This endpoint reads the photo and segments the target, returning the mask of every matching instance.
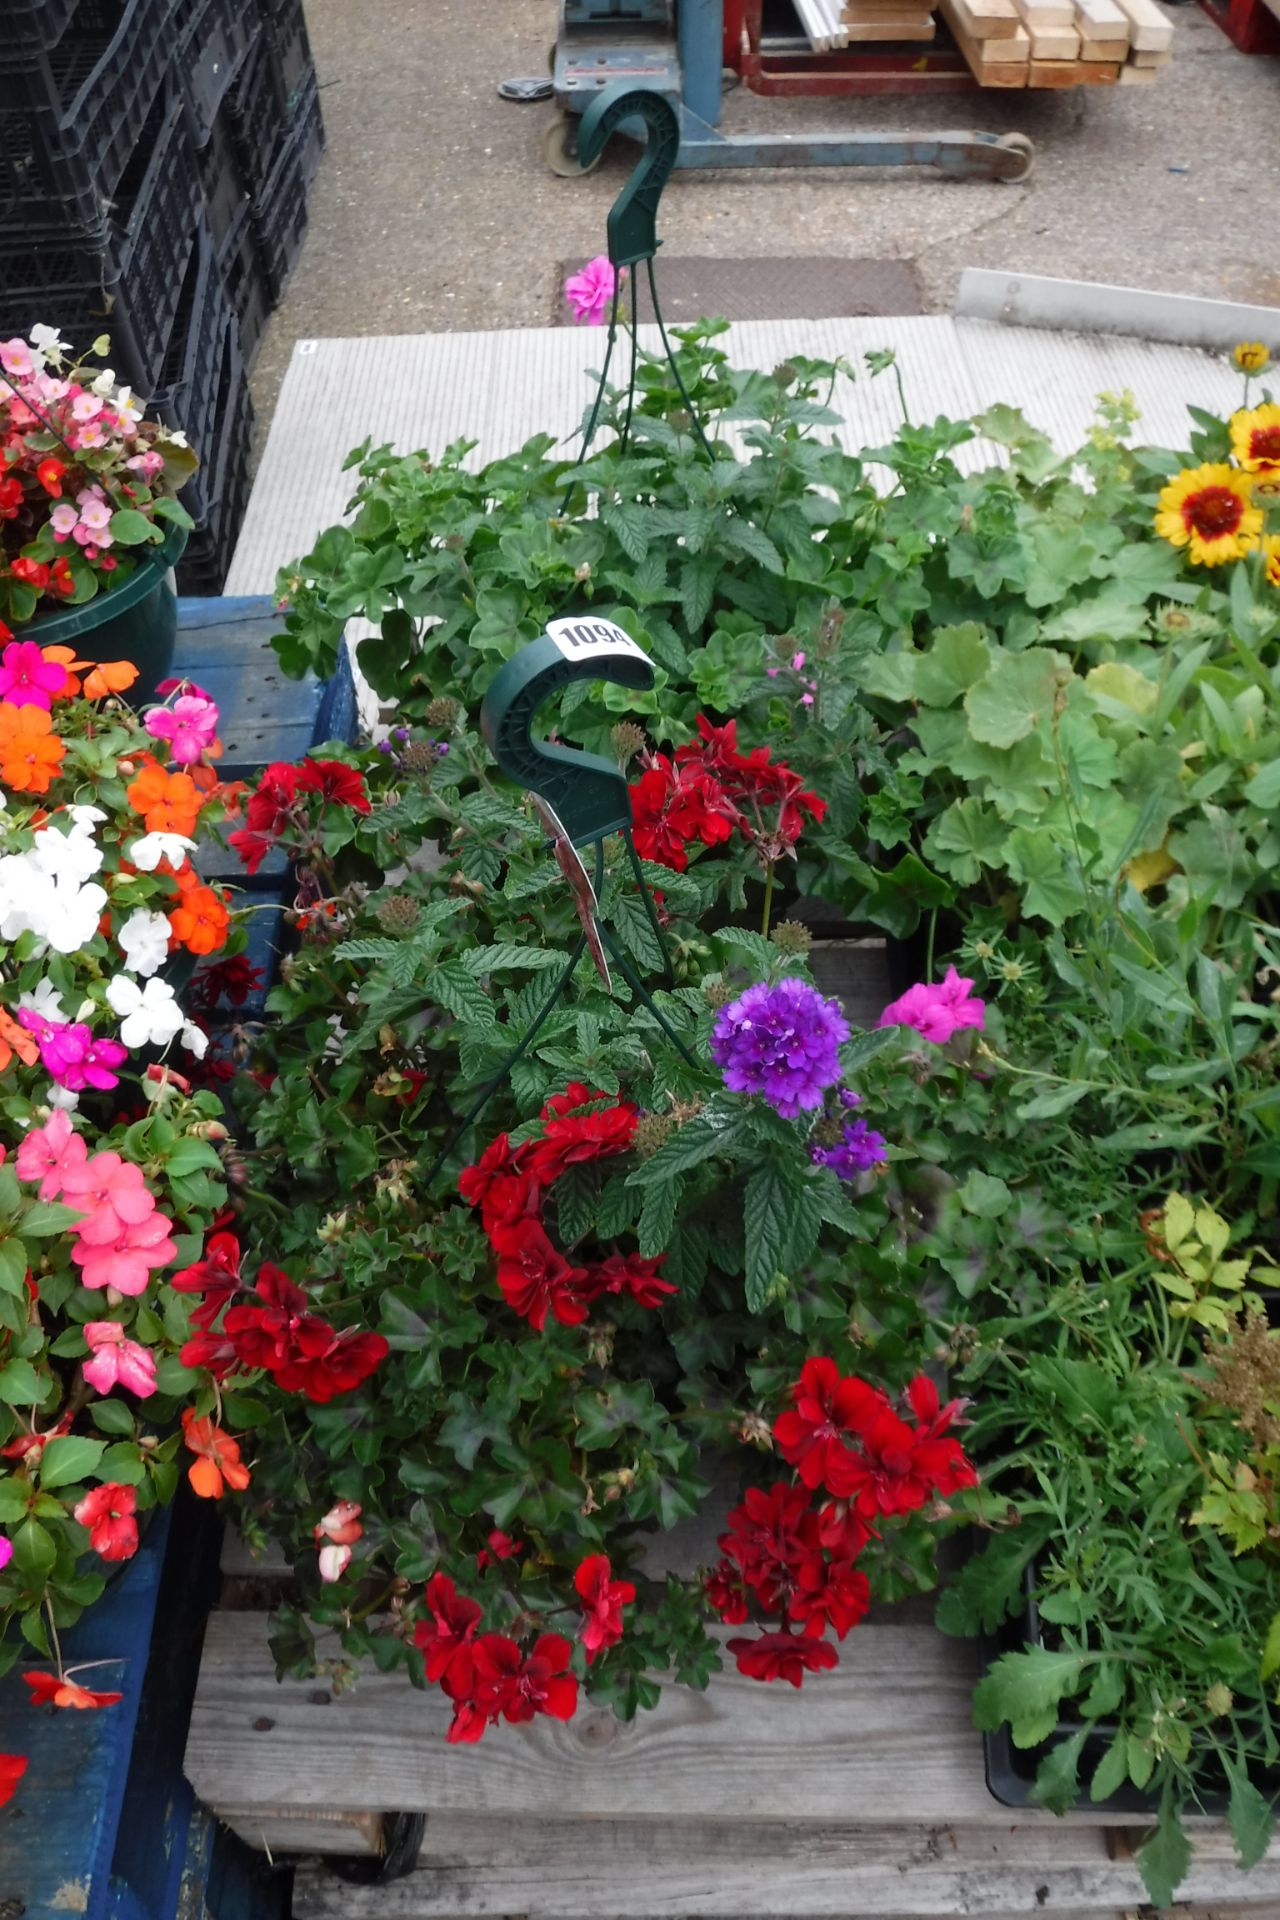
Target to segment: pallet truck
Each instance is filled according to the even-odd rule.
[[[559,30],[551,62],[556,116],[548,130],[544,151],[551,170],[565,177],[581,176],[576,130],[582,113],[602,91],[624,84],[657,92],[675,105],[681,130],[676,167],[925,167],[952,178],[1022,180],[1030,173],[1035,148],[1024,134],[960,130],[924,134],[890,131],[724,134],[719,129],[725,56],[751,89],[765,93],[870,93],[968,90],[975,85],[959,54],[947,48],[923,53],[918,45],[891,54],[882,48],[804,60],[794,40],[774,49],[762,26],[762,0],[561,0]]]

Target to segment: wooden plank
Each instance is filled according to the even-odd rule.
[[[1032,88],[1068,88],[1080,85],[1113,85],[1117,83],[1121,67],[1120,61],[1039,61],[1032,58],[1027,85]]]
[[[971,40],[980,41],[992,38],[1005,39],[1018,22],[1019,16],[1013,0],[948,0],[948,5],[941,9],[951,25],[953,16],[959,30]]]
[[[1117,78],[1117,83],[1122,86],[1136,86],[1153,85],[1159,77],[1159,68],[1139,66],[1129,62],[1121,65]]]
[[[1155,0],[1116,0],[1116,4],[1126,16],[1130,25],[1130,44],[1137,52],[1165,52],[1173,47],[1174,25]]]
[[[1122,12],[1116,0],[1075,0],[1078,27],[1082,40],[1116,42],[1128,46],[1131,28],[1127,15]]]
[[[939,9],[974,76],[984,86],[1006,88],[1020,88],[1027,86],[1030,60],[998,63],[984,59],[984,42],[971,37],[965,29],[958,11],[958,0],[939,0]]]
[[[382,1851],[383,1815],[375,1813],[305,1812],[280,1810],[269,1807],[222,1807],[218,1819],[250,1847],[276,1860],[288,1855],[322,1854],[350,1857],[378,1858]],[[318,1872],[336,1888],[350,1889],[350,1884],[319,1868]]]
[[[293,1920],[448,1920],[460,1914],[490,1920],[517,1913],[531,1920],[571,1920],[588,1913],[598,1920],[738,1920],[739,1916],[911,1916],[983,1915],[985,1920],[1027,1915],[1076,1920],[1138,1907],[1147,1897],[1134,1862],[1111,1862],[1100,1828],[1062,1827],[970,1832],[943,1827],[897,1829],[764,1823],[744,1835],[739,1827],[714,1822],[677,1825],[611,1820],[586,1824],[569,1818],[500,1822],[462,1815],[430,1815],[417,1867],[410,1875],[380,1888],[358,1889],[318,1870],[303,1868],[295,1879]],[[1236,1886],[1218,1852],[1197,1850],[1181,1893],[1190,1901],[1253,1887],[1252,1908],[1260,1914],[1280,1890],[1280,1862],[1273,1857]]]
[[[996,38],[990,38],[980,42],[982,64],[986,66],[994,64],[1023,64],[1029,59],[1031,50],[1031,38],[1026,28],[1020,24],[1015,24],[1011,32]]]
[[[706,1694],[670,1686],[657,1709],[625,1725],[604,1709],[585,1705],[568,1724],[541,1720],[464,1749],[445,1745],[448,1704],[438,1692],[418,1693],[399,1675],[360,1668],[359,1685],[336,1701],[316,1681],[276,1680],[264,1613],[212,1615],[187,1747],[186,1771],[210,1807],[260,1805],[285,1810],[324,1808],[553,1815],[572,1805],[585,1818],[608,1818],[624,1807],[638,1817],[680,1819],[858,1821],[898,1827],[938,1823],[1009,1827],[1012,1815],[986,1792],[980,1737],[972,1725],[972,1693],[979,1661],[972,1643],[947,1640],[928,1625],[899,1624],[892,1612],[859,1628],[842,1647],[840,1668],[800,1692],[764,1689],[732,1670],[718,1675]],[[1054,1816],[1019,1815],[1019,1824],[1054,1823]],[[336,1642],[320,1641],[321,1658],[341,1655]],[[1108,1824],[1149,1825],[1142,1814]]]
[[[1079,56],[1080,40],[1078,32],[1068,28],[1037,30],[1033,21],[1029,19],[1027,24],[1030,35],[1030,54],[1033,59],[1044,60],[1074,60]]]
[[[1073,0],[1015,0],[1022,22],[1032,34],[1050,31],[1075,31],[1076,18]]]
[[[915,18],[894,20],[886,18],[883,22],[845,23],[844,30],[847,43],[858,44],[899,41],[926,42],[934,40],[936,33],[936,24],[932,19],[922,20]]]
[[[1129,54],[1129,64],[1141,68],[1158,68],[1172,63],[1173,53],[1171,49],[1167,51],[1155,51],[1135,50]]]

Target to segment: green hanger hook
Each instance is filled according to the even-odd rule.
[[[680,122],[675,108],[667,95],[621,82],[601,92],[583,114],[578,135],[578,156],[584,168],[594,163],[614,133],[628,120],[641,119],[648,129],[648,139],[639,161],[607,216],[608,255],[615,269],[652,259],[660,243],[656,236],[656,217],[662,191],[675,164],[680,144]]]

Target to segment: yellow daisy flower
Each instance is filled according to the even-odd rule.
[[[1260,342],[1241,342],[1232,351],[1231,357],[1236,367],[1241,371],[1250,375],[1256,374],[1264,370],[1269,363],[1270,355],[1266,346]]]
[[[1251,476],[1221,462],[1182,471],[1161,490],[1154,526],[1156,533],[1178,548],[1186,547],[1192,564],[1211,566],[1238,559],[1257,546],[1263,523],[1262,510],[1251,504]]]
[[[1272,534],[1265,539],[1263,545],[1265,556],[1265,575],[1270,584],[1280,591],[1280,534]]]
[[[1280,404],[1266,403],[1253,409],[1238,411],[1231,416],[1230,425],[1233,453],[1244,469],[1252,473],[1270,474],[1280,470]]]

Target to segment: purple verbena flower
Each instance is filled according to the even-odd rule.
[[[849,1180],[884,1163],[888,1156],[886,1139],[860,1118],[845,1124],[840,1140],[828,1149],[814,1143],[810,1150],[810,1158],[816,1164],[827,1167],[843,1180]]]
[[[824,999],[813,986],[793,977],[771,985],[755,984],[720,1011],[709,1043],[712,1056],[721,1068],[726,1086],[732,1091],[762,1094],[780,1115],[787,1118],[821,1105],[823,1091],[840,1077],[838,1046],[849,1038],[849,1029],[836,999]]]

